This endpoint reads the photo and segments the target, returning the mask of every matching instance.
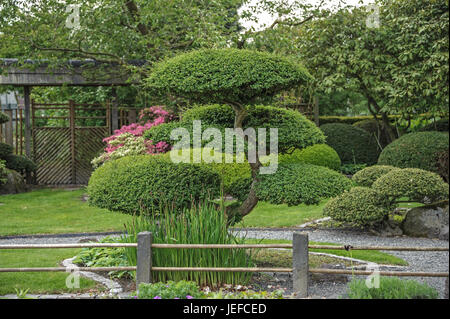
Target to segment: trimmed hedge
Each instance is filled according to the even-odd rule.
[[[4,159],[8,156],[13,153],[13,147],[11,145],[4,143],[0,142],[0,159]]]
[[[300,150],[296,149],[290,154],[279,154],[279,163],[283,164],[302,163],[310,164],[327,167],[334,170],[338,171],[341,166],[341,161],[337,153],[334,149],[329,146],[325,144],[317,144],[305,148]]]
[[[9,116],[8,116],[4,113],[0,111],[0,125],[9,121],[10,120]]]
[[[395,169],[377,179],[373,184],[372,188],[385,198],[389,198],[394,201],[406,196],[411,201],[415,201],[423,203],[441,200],[448,199],[449,195],[449,185],[443,181],[441,177],[435,173],[424,170],[413,168],[408,168],[404,169]]]
[[[353,126],[360,128],[366,131],[372,136],[373,136],[380,145],[384,148],[388,144],[387,140],[385,136],[381,131],[379,133],[378,129],[378,125],[376,120],[374,119],[369,119],[360,121],[354,123]],[[379,124],[382,125],[382,123]]]
[[[392,166],[378,165],[373,165],[375,166],[368,167],[361,170],[356,173],[352,176],[352,179],[358,186],[371,187],[374,182],[380,177],[388,173],[393,170],[398,168]]]
[[[358,122],[366,120],[373,120],[373,116],[321,116],[320,115],[319,120],[320,125],[335,123],[347,124],[352,125]],[[392,115],[388,115],[390,122],[394,122],[397,118],[400,118],[400,116]],[[381,119],[381,115],[377,118]]]
[[[31,160],[27,157],[22,155],[16,155],[10,154],[12,155],[9,155],[5,158],[6,162],[6,167],[10,169],[14,170],[23,174],[28,173],[34,172],[37,168],[36,164]]]
[[[179,209],[190,206],[191,202],[211,198],[216,198],[220,193],[220,176],[214,171],[201,165],[182,163],[176,164],[159,155],[141,155],[139,156],[129,156],[107,162],[93,172],[88,184],[89,204],[95,206],[129,214],[150,213],[161,205],[169,205]]]
[[[448,150],[449,146],[449,137],[448,133],[438,132],[422,132],[412,133],[404,135],[387,146],[381,153],[378,160],[378,165],[390,165],[401,168],[418,168],[434,172],[437,172],[436,162],[438,153]]]
[[[278,128],[278,151],[282,153],[295,148],[304,148],[316,144],[325,143],[325,138],[322,132],[316,127],[314,123],[298,112],[296,111],[267,106],[253,106],[248,108],[248,114],[243,124],[244,129],[250,127],[255,129],[257,134],[257,128],[266,128],[267,140],[269,142],[270,128]],[[170,133],[172,129],[179,127],[184,127],[190,132],[192,140],[192,120],[201,120],[202,130],[211,127],[215,127],[222,131],[222,139],[224,142],[224,128],[234,128],[234,112],[231,106],[215,104],[197,107],[186,111],[183,115],[181,122],[173,122],[156,126],[148,130],[144,133],[144,137],[156,143],[160,141],[165,141],[172,145],[174,144],[170,139]]]
[[[233,156],[233,163],[225,163],[225,153],[219,153],[219,155],[222,159],[221,163],[212,162],[210,163],[205,162],[204,158],[202,157],[201,165],[207,167],[212,170],[216,172],[220,177],[223,184],[223,190],[225,194],[231,194],[235,183],[243,179],[251,179],[251,170],[250,166],[246,160],[242,163],[236,163],[236,155]],[[173,150],[162,155],[165,158],[170,161],[171,152],[175,152]],[[192,162],[194,155],[194,149],[190,149],[191,156],[190,157]],[[202,151],[204,152],[207,149],[203,147]]]
[[[191,99],[205,103],[214,102],[232,101],[247,104],[256,99],[272,96],[279,92],[310,81],[312,77],[304,67],[287,58],[270,53],[227,48],[228,49],[204,49],[181,54],[157,63],[151,71],[149,77],[143,81],[151,96],[164,96],[169,95]]]
[[[430,131],[449,132],[449,118],[444,118],[436,121],[427,125],[419,131]]]
[[[394,207],[390,205],[388,199],[384,197],[374,190],[370,188],[358,186],[328,201],[324,207],[323,214],[332,218],[333,220],[359,227],[372,227],[387,219],[390,212]]]
[[[260,175],[260,180],[256,188],[256,193],[259,199],[274,204],[287,204],[290,206],[298,205],[302,203],[307,204],[317,204],[323,199],[336,196],[349,189],[353,186],[352,181],[341,174],[325,167],[299,163],[300,164],[280,164],[275,174]]]
[[[332,147],[338,154],[343,164],[356,163],[358,164],[363,163],[370,165],[376,163],[379,154],[379,150],[375,140],[372,136],[363,129],[346,124],[340,124],[337,123],[333,124],[326,124],[319,127],[327,137],[326,140],[326,144]]]

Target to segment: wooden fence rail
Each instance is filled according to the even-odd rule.
[[[309,249],[344,250],[374,250],[397,251],[449,251],[449,247],[425,247],[381,246],[358,246],[344,245],[340,246],[328,245],[309,245],[308,234],[294,233],[292,244],[153,244],[151,232],[140,232],[136,243],[100,243],[54,244],[6,245],[0,245],[0,249],[44,249],[67,248],[120,247],[132,247],[137,248],[137,265],[126,267],[76,267],[77,271],[103,272],[108,271],[136,271],[136,284],[138,288],[140,283],[150,283],[153,271],[232,272],[284,272],[293,274],[293,288],[298,298],[307,297],[308,289],[308,273],[327,274],[356,275],[372,275],[374,271],[333,269],[309,269],[308,257]],[[152,267],[152,248],[163,249],[229,249],[242,248],[246,249],[275,248],[293,249],[293,258],[292,268],[240,267]],[[434,277],[449,277],[449,272],[413,272],[379,271],[380,276]],[[68,267],[38,267],[34,268],[0,268],[0,273],[5,272],[66,272]]]

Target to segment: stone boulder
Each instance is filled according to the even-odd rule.
[[[28,189],[27,188],[23,178],[22,175],[17,172],[16,171],[7,169],[8,172],[6,178],[7,180],[5,184],[0,185],[0,194],[14,194],[24,192]]]
[[[416,237],[422,237],[435,238],[447,240],[449,239],[449,207],[448,200],[430,205],[413,208],[407,214],[402,224],[402,228],[405,235]]]

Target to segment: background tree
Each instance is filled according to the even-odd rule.
[[[279,92],[310,81],[311,77],[304,67],[287,59],[272,54],[234,49],[222,49],[218,50],[203,50],[187,53],[157,64],[144,84],[151,94],[161,97],[174,96],[205,103],[218,103],[230,105],[235,112],[234,129],[243,129],[243,123],[248,113],[247,108],[260,99],[272,96]],[[248,215],[258,202],[255,190],[261,165],[258,155],[256,155],[256,161],[250,164],[252,171],[252,183],[249,194],[237,211],[242,216]],[[300,128],[308,138],[305,147],[312,144],[323,142],[323,135],[312,122],[310,126],[306,125]]]

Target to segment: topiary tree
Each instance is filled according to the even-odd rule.
[[[312,139],[317,142],[324,141],[324,137],[314,124],[304,116],[296,111],[261,105],[255,105],[248,109],[248,113],[243,123],[243,128],[269,128],[274,127],[278,128],[278,151],[283,153],[290,151],[294,148],[301,149],[310,145]],[[179,127],[186,128],[191,134],[192,140],[193,120],[201,120],[202,129],[212,127],[220,129],[222,133],[222,139],[224,142],[224,129],[233,127],[234,123],[234,112],[231,106],[214,104],[198,106],[188,110],[182,114],[182,120],[178,122],[165,123],[151,128],[144,133],[144,137],[154,143],[161,142],[172,143],[170,136],[172,129]],[[191,147],[194,143],[191,139]]]
[[[404,135],[387,146],[381,153],[378,160],[378,165],[390,165],[401,168],[418,168],[434,172],[437,172],[436,161],[439,152],[445,151],[449,149],[449,137],[448,133],[440,132],[418,132]]]
[[[368,119],[364,120],[358,121],[352,124],[353,126],[358,127],[365,130],[366,131],[372,136],[373,136],[382,148],[389,144],[384,134],[382,134],[382,124],[379,123],[378,120],[372,119]]]
[[[321,125],[320,128],[326,136],[326,144],[336,150],[343,164],[360,164],[364,163],[370,165],[375,164],[378,158],[379,153],[379,149],[374,137],[372,137],[369,133],[362,129],[348,124],[334,123]]]
[[[448,199],[449,195],[449,188],[448,184],[444,182],[440,176],[435,173],[419,169],[409,168],[404,169],[395,169],[377,179],[373,184],[372,188],[384,197],[389,199],[393,204],[401,201],[426,203],[427,202],[434,202],[440,200]],[[401,198],[407,198],[405,200]]]
[[[389,200],[371,188],[358,186],[353,188],[349,191],[342,194],[328,201],[324,207],[323,214],[332,218],[333,220],[360,227],[373,227],[387,219],[390,212],[394,207],[389,201]]]
[[[374,182],[380,177],[384,175],[397,168],[393,167],[394,166],[382,165],[373,165],[375,166],[368,167],[361,170],[355,173],[352,177],[352,179],[358,186],[371,187]]]
[[[203,103],[219,103],[228,105],[234,110],[234,121],[233,125],[235,129],[242,129],[245,121],[252,109],[251,105],[264,98],[271,97],[281,91],[309,82],[312,78],[304,67],[286,58],[272,54],[247,50],[227,49],[206,49],[183,54],[156,64],[150,75],[145,81],[145,85],[153,96],[165,97],[169,96],[182,98]],[[237,209],[236,213],[243,216],[251,212],[257,203],[256,186],[258,182],[258,171],[262,165],[257,154],[256,160],[250,164],[252,171],[252,182],[248,196]],[[323,142],[323,135],[313,126],[305,125],[297,128],[296,134],[304,136],[303,147]]]
[[[317,144],[310,146],[303,149],[295,149],[292,153],[282,154],[280,155],[279,160],[280,163],[303,163],[317,165],[326,167],[338,171],[341,166],[341,161],[337,153],[334,149],[329,146],[325,144]]]

